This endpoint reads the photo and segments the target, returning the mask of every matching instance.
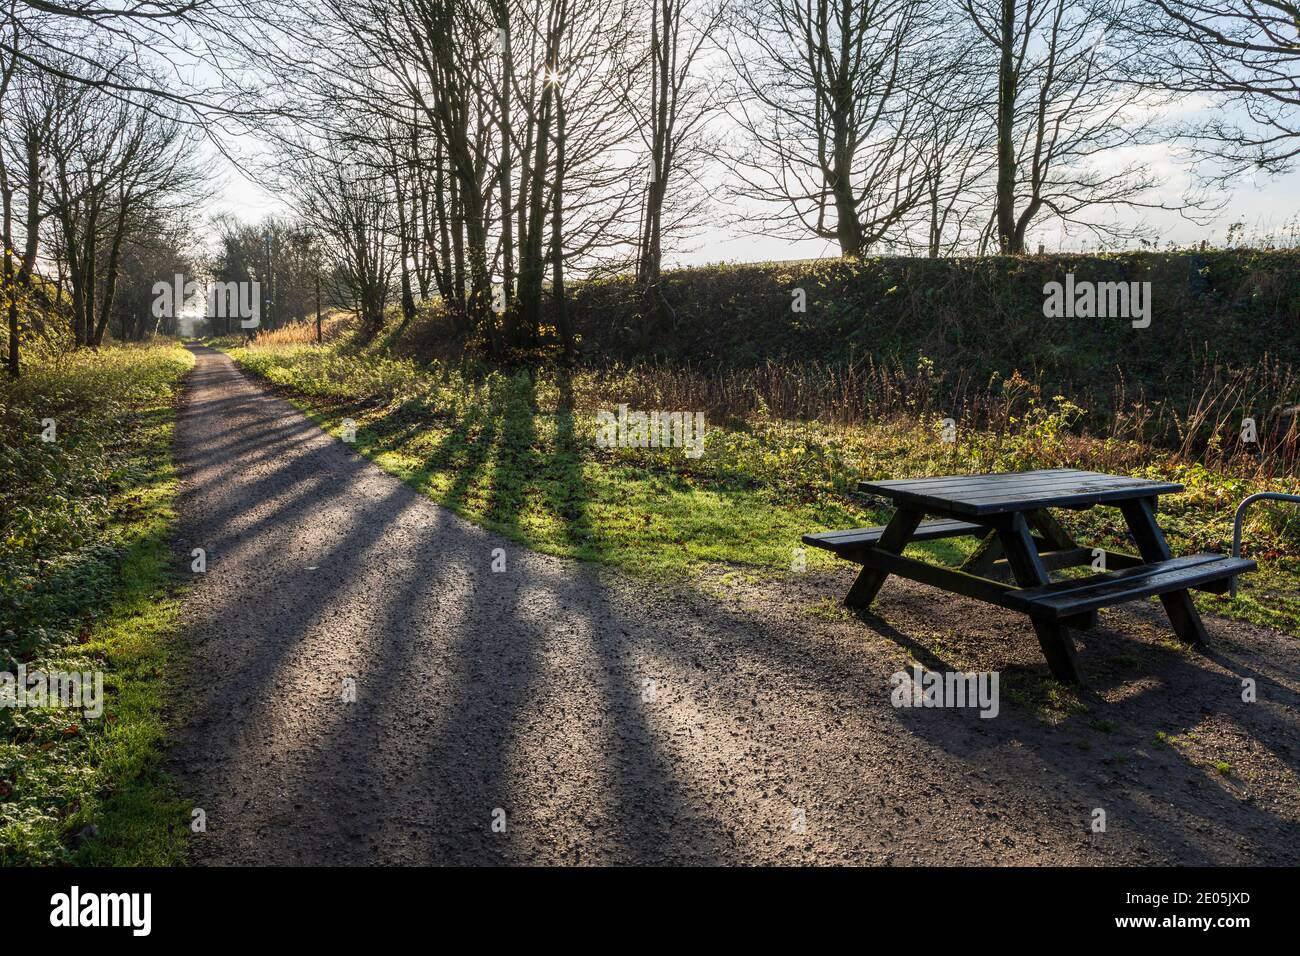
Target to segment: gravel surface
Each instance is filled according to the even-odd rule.
[[[207,830],[191,839],[196,861],[209,864],[544,863],[1171,864],[1296,863],[1300,858],[1300,642],[1263,629],[1207,617],[1212,648],[1202,655],[1173,644],[1156,603],[1103,614],[1102,628],[1077,638],[1090,689],[1076,697],[1055,693],[1027,620],[896,578],[886,583],[873,614],[858,618],[836,610],[852,569],[760,581],[718,573],[674,590],[580,563],[539,555],[462,520],[374,466],[241,374],[223,354],[198,347],[176,438],[183,482],[178,562],[202,546],[208,567],[187,596],[189,679],[169,767],[206,816]],[[915,662],[935,670],[999,671],[1000,711],[994,719],[970,709],[892,707],[890,676]],[[1257,702],[1242,701],[1242,678],[1256,681]],[[1096,809],[1105,811],[1105,832],[1092,832]],[[497,548],[504,550],[505,571],[491,570]]]

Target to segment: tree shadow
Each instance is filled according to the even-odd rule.
[[[319,447],[300,447],[283,428],[269,439],[284,455],[251,445],[234,457],[272,462],[256,479],[236,463],[228,483],[195,483],[183,506],[185,534],[225,543],[224,552],[187,598],[194,650],[203,679],[178,739],[174,766],[209,815],[211,836],[196,841],[203,860],[474,862],[556,860],[548,833],[559,822],[576,816],[608,830],[608,852],[616,860],[706,859],[720,829],[687,804],[637,698],[638,686],[605,632],[622,619],[603,603],[597,580],[468,524],[326,438]],[[549,703],[555,693],[609,730],[580,769],[597,776],[567,804],[549,792],[564,780],[564,769],[551,773],[552,741],[577,729]],[[584,645],[595,675],[575,687],[566,683],[566,653],[576,639]],[[268,504],[256,520],[232,531],[231,517],[251,497]],[[287,790],[277,790],[277,774],[252,770],[269,764],[295,769]],[[336,692],[345,676],[357,680],[357,703],[344,703]],[[499,546],[511,556],[507,573],[492,573],[490,555]],[[505,834],[492,829],[494,808],[507,813]],[[203,435],[191,435],[189,447],[203,453]],[[687,831],[674,828],[685,818],[700,821]],[[512,440],[531,448],[522,430]]]
[[[556,439],[554,452],[542,466],[548,507],[561,520],[566,540],[584,559],[599,560],[605,555],[607,548],[597,528],[593,526],[587,505],[590,495],[584,473],[583,457],[577,445],[573,389],[570,374],[566,370],[558,375],[559,396],[555,418]]]
[[[732,862],[776,858],[776,831],[761,815],[823,798],[858,829],[840,823],[834,839],[857,852],[884,794],[950,788],[951,820],[962,825],[961,800],[981,785],[997,794],[1011,818],[1050,827],[1059,847],[1086,840],[1090,809],[1107,808],[1115,854],[1137,846],[1179,862],[1221,862],[1230,849],[1248,845],[1263,863],[1294,858],[1294,820],[1214,787],[1206,769],[1149,757],[1158,733],[1186,733],[1210,711],[1228,714],[1278,754],[1296,751],[1295,654],[1280,662],[1216,646],[1229,671],[1253,674],[1278,699],[1254,713],[1228,699],[1232,678],[1208,672],[1203,659],[1143,643],[1134,679],[1097,666],[1125,637],[1106,627],[1083,648],[1084,670],[1104,677],[1077,709],[1048,722],[1006,701],[996,720],[949,709],[893,709],[888,698],[892,655],[865,648],[847,628],[821,628],[772,604],[730,606],[681,586],[608,577],[598,568],[534,553],[461,520],[330,440],[323,451],[292,446],[282,431],[285,455],[266,457],[280,474],[224,491],[237,499],[279,488],[310,490],[246,531],[255,539],[214,594],[208,579],[197,591],[196,641],[207,681],[180,750],[199,767],[185,776],[214,807],[212,859],[270,862]],[[503,444],[526,456],[511,466],[525,476],[560,474],[563,482],[545,481],[547,503],[577,542],[586,529],[588,499],[570,418],[556,420],[557,449],[543,460],[523,423],[505,420],[492,442],[443,439],[447,462],[479,471]],[[887,584],[881,617],[858,622],[933,670],[958,669],[928,635],[936,623],[981,637],[1004,633],[1008,621],[982,615],[976,602],[892,594]],[[231,518],[220,497],[192,515],[217,538]],[[493,482],[493,507],[522,509],[526,490]],[[741,797],[717,796],[745,758],[751,790]],[[1115,724],[1091,753],[1076,746],[1102,720]],[[1009,683],[1031,682],[1046,665],[1006,667]],[[749,721],[769,697],[784,724]],[[355,704],[338,696],[344,678],[356,680]],[[323,547],[303,553],[298,535],[314,535]],[[504,572],[491,569],[497,547],[508,555]],[[733,832],[743,827],[754,835],[743,850]],[[1028,623],[1012,625],[1037,652]],[[942,765],[916,759],[914,741]],[[301,484],[303,474],[329,479],[317,487]],[[864,754],[878,778],[854,767]],[[458,473],[461,501],[473,479]],[[661,698],[645,695],[658,679]]]
[[[1183,864],[1212,865],[1226,863],[1224,847],[1251,845],[1262,855],[1255,862],[1294,860],[1297,846],[1285,837],[1297,824],[1251,798],[1230,793],[1214,769],[1191,761],[1162,741],[1200,732],[1208,718],[1225,717],[1295,774],[1300,770],[1296,660],[1274,661],[1263,667],[1258,653],[1229,653],[1214,646],[1214,634],[1224,622],[1206,618],[1213,642],[1205,653],[1137,640],[1121,631],[1137,622],[1169,628],[1155,602],[1112,615],[1110,623],[1089,633],[1079,656],[1089,687],[1072,691],[1079,703],[1045,711],[1037,692],[1055,687],[1044,664],[1001,667],[1002,708],[996,719],[981,719],[974,711],[945,708],[896,708],[899,725],[959,760],[987,761],[988,768],[1007,758],[1007,746],[1031,755],[1036,771],[1050,775],[1052,787],[1068,795],[1061,802],[1076,807],[1078,832],[1088,834],[1093,808],[1105,809],[1110,828],[1127,841],[1139,841]],[[933,650],[930,640],[868,612],[856,616],[871,632],[897,645],[927,670],[942,672],[970,671]],[[1241,701],[1239,676],[1253,676],[1270,696],[1270,707]],[[1116,647],[1135,658],[1135,666],[1118,669],[1110,665]],[[1205,662],[1216,663],[1237,677],[1214,673]],[[1035,641],[1027,621],[1020,629],[1028,645]],[[953,597],[949,601],[960,608],[971,608],[975,602]],[[982,623],[985,615],[970,612],[965,619]]]

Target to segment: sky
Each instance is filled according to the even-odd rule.
[[[1300,168],[1282,176],[1247,175],[1238,179],[1227,192],[1218,191],[1214,199],[1223,201],[1221,210],[1202,223],[1190,221],[1173,211],[1141,210],[1121,213],[1120,220],[1130,223],[1142,220],[1155,228],[1159,246],[1189,247],[1207,240],[1211,246],[1225,244],[1230,224],[1244,222],[1244,240],[1255,245],[1268,237],[1300,232]],[[782,235],[754,235],[720,225],[700,231],[677,252],[665,256],[668,266],[794,260],[838,255],[835,242],[794,234]],[[244,220],[257,221],[271,214],[289,214],[289,206],[279,197],[247,178],[228,160],[212,151],[220,182],[204,212],[208,214],[232,213]],[[1117,167],[1136,161],[1149,164],[1163,185],[1147,198],[1156,204],[1177,205],[1195,184],[1188,163],[1176,141],[1114,149],[1102,162]],[[1041,242],[1047,252],[1095,251],[1098,243],[1092,233],[1078,228],[1072,233],[1052,222],[1030,230],[1029,247],[1035,250]],[[1165,108],[1161,118],[1166,122],[1192,121],[1215,108],[1204,98],[1185,97],[1172,112]],[[236,142],[224,146],[243,159],[267,156],[267,148],[249,133]],[[718,219],[736,219],[734,206],[718,209]]]
[[[1237,182],[1222,211],[1206,226],[1184,220],[1176,213],[1157,211],[1143,214],[1158,230],[1162,246],[1171,241],[1179,246],[1190,246],[1207,239],[1211,245],[1223,245],[1230,223],[1245,222],[1245,238],[1279,234],[1300,216],[1300,170],[1278,177],[1257,177]],[[719,227],[702,231],[669,263],[676,266],[803,259],[837,255],[834,242],[791,236],[759,236],[738,234],[734,229]],[[209,214],[232,213],[245,220],[256,221],[270,214],[289,213],[287,203],[245,177],[229,163],[221,159],[221,182],[205,212]],[[1172,157],[1173,149],[1166,144],[1141,148],[1149,153],[1146,157],[1168,180],[1158,196],[1176,202],[1188,184],[1188,173]],[[1042,241],[1049,253],[1097,248],[1090,234],[1068,235],[1055,226],[1037,233],[1030,246]]]
[[[1206,240],[1212,245],[1224,245],[1230,224],[1244,222],[1244,239],[1256,243],[1268,236],[1300,232],[1300,169],[1279,177],[1244,177],[1218,196],[1224,208],[1203,224],[1186,220],[1176,213],[1157,210],[1125,213],[1122,218],[1134,223],[1140,217],[1156,229],[1160,245],[1192,246]],[[806,259],[837,255],[836,243],[796,234],[776,235],[746,234],[720,224],[723,219],[734,221],[747,211],[731,207],[718,208],[719,225],[702,230],[676,252],[666,255],[666,264],[676,266]],[[291,212],[283,199],[249,179],[209,144],[204,144],[219,178],[209,201],[197,211],[199,219],[228,212],[246,221],[257,221],[268,215]],[[1149,163],[1165,183],[1151,198],[1158,203],[1177,204],[1192,183],[1186,162],[1180,161],[1173,141],[1112,151],[1105,159],[1117,167],[1136,159]],[[1028,246],[1035,250],[1041,242],[1046,252],[1096,251],[1096,240],[1087,230],[1065,231],[1055,223],[1031,229]],[[1167,104],[1159,109],[1162,122],[1191,122],[1216,113],[1215,105],[1203,96],[1181,96],[1172,107]],[[251,133],[222,138],[223,148],[246,162],[266,157],[268,148]],[[182,68],[177,61],[186,45],[183,36],[169,58],[198,85],[213,79],[201,61]]]

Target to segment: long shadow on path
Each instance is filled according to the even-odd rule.
[[[881,599],[883,618],[826,623],[807,616],[810,593],[779,602],[719,601],[534,553],[468,523],[374,467],[238,374],[223,355],[201,351],[178,434],[184,544],[211,542],[214,560],[186,600],[197,677],[171,765],[208,819],[208,831],[193,838],[198,860],[225,863],[1143,862],[1284,862],[1294,854],[1295,798],[1276,806],[1244,799],[1183,763],[1115,765],[1115,754],[1136,762],[1157,731],[1186,732],[1203,724],[1205,706],[1225,715],[1291,772],[1296,758],[1295,653],[1279,661],[1227,648],[1205,658],[1142,652],[1138,664],[1145,682],[1107,675],[1083,713],[1050,725],[1012,706],[991,722],[966,714],[895,710],[889,703],[889,674],[910,656],[938,669],[956,666],[927,637],[935,623],[1005,642],[1005,620],[982,617],[972,601],[936,608],[931,594],[889,584]],[[1268,709],[1244,712],[1205,700],[1206,687],[1230,686],[1235,668],[1273,690]],[[588,534],[581,475],[568,473],[564,514],[578,535]],[[1087,811],[1098,804],[1109,808],[1111,839],[1087,835]],[[1076,744],[1101,719],[1119,728],[1090,753]],[[558,459],[526,461],[524,472],[572,467]],[[519,501],[525,489],[500,487],[500,506]],[[1090,640],[1086,656],[1103,653],[1112,635]],[[505,552],[505,570],[492,570],[495,550]],[[1031,652],[1013,667],[1042,667]]]

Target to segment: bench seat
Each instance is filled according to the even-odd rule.
[[[802,541],[808,545],[825,549],[840,555],[851,553],[875,546],[885,531],[885,525],[867,528],[802,535]],[[908,542],[933,540],[968,535],[986,535],[990,529],[983,525],[950,519],[922,522]]]
[[[1142,598],[1191,588],[1219,592],[1226,590],[1228,579],[1238,574],[1255,570],[1255,561],[1216,554],[1197,554],[1081,578],[1058,581],[1039,587],[1008,591],[1005,596],[1009,604],[1037,617],[1058,621],[1099,609]]]

